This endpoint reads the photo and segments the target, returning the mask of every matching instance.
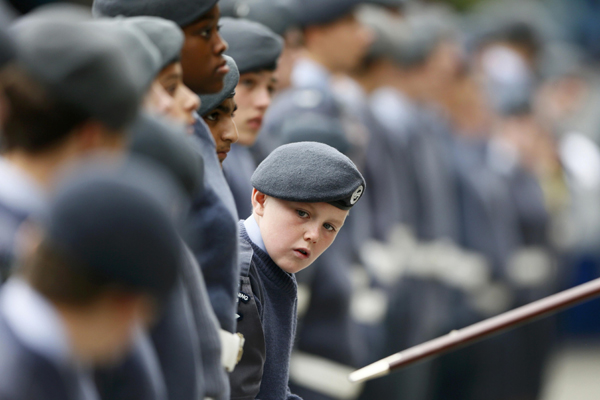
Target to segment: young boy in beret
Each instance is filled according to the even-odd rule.
[[[288,389],[289,362],[296,326],[297,286],[294,274],[312,264],[333,242],[342,227],[350,209],[364,193],[365,180],[350,159],[330,146],[314,142],[301,142],[281,146],[271,153],[258,167],[252,177],[253,192],[252,196],[253,214],[246,220],[240,222],[240,244],[241,284],[238,296],[238,330],[246,339],[245,350],[238,366],[230,376],[232,387],[232,398],[269,400],[298,399]]]

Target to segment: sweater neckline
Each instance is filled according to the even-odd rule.
[[[240,231],[241,237],[251,245],[255,255],[259,258],[261,262],[255,263],[262,273],[265,276],[274,284],[279,288],[294,296],[297,294],[297,283],[294,274],[287,273],[283,270],[272,260],[270,256],[252,241],[248,235],[242,219],[240,222]]]

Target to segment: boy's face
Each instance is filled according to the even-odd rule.
[[[246,146],[252,146],[255,142],[258,134],[261,128],[264,115],[271,102],[271,99],[276,87],[277,82],[275,76],[275,71],[264,70],[256,72],[248,72],[240,75],[240,79],[236,89],[235,99],[238,106],[238,111],[236,114],[235,121],[239,134],[239,144]]]
[[[203,118],[210,130],[216,144],[216,150],[219,161],[222,164],[231,148],[231,144],[238,142],[238,133],[234,119],[234,114],[237,108],[236,104],[233,98],[230,98],[223,101],[217,108],[206,115]]]
[[[219,7],[215,5],[212,9],[195,22],[183,28],[185,40],[181,55],[185,84],[194,92],[200,94],[210,94],[219,92],[223,87],[223,80],[229,69],[222,54],[226,50],[227,45],[218,32],[218,23],[220,15]]]
[[[289,273],[295,273],[309,266],[331,245],[345,221],[348,212],[327,203],[307,203],[286,201],[268,196],[254,189],[252,198],[254,213],[257,220],[266,249],[272,259],[280,268]]]

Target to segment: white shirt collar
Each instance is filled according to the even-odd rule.
[[[44,298],[22,280],[17,278],[11,278],[2,288],[0,292],[0,311],[5,317],[7,323],[24,345],[35,352],[44,356],[59,365],[65,364],[71,361],[71,352],[66,329],[63,324],[58,313],[51,303]]]
[[[252,215],[244,221],[244,225],[247,233],[252,242],[265,252],[268,253],[264,244],[260,230],[260,229],[253,215]]]
[[[331,75],[327,69],[314,61],[307,58],[303,58],[297,61],[292,71],[291,78],[292,85],[297,88],[310,87],[315,87],[325,89],[330,86]]]

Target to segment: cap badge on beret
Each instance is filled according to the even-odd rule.
[[[364,189],[363,185],[360,185],[355,191],[352,195],[350,199],[350,204],[353,205],[360,199],[363,193]]]

